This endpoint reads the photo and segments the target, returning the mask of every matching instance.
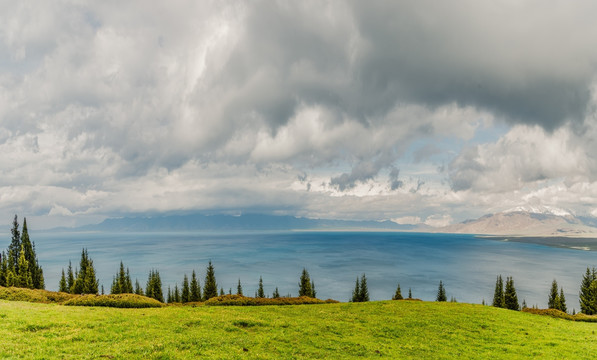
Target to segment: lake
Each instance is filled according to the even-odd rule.
[[[491,303],[497,274],[513,276],[520,303],[524,298],[528,305],[547,306],[547,297],[553,278],[564,287],[568,308],[579,310],[578,295],[581,280],[587,266],[597,265],[597,252],[550,247],[534,244],[483,239],[471,235],[386,232],[305,232],[301,231],[271,232],[114,233],[36,232],[30,231],[31,239],[35,242],[39,260],[44,270],[47,290],[57,290],[62,268],[67,269],[69,258],[77,268],[82,247],[87,248],[96,268],[98,279],[108,293],[121,259],[129,270],[134,283],[136,277],[144,289],[150,268],[159,270],[165,290],[176,283],[180,284],[186,272],[189,276],[194,268],[202,284],[208,260],[214,264],[218,284],[227,292],[231,287],[234,294],[239,277],[246,295],[253,295],[262,275],[266,293],[271,294],[277,285],[281,295],[297,295],[299,276],[305,266],[315,283],[318,297],[349,301],[357,276],[366,273],[371,300],[390,299],[399,282],[405,297],[410,287],[415,298],[434,301],[439,281],[444,281],[448,298],[454,297],[460,302],[480,303],[484,300]]]

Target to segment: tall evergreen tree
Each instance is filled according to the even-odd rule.
[[[563,289],[561,286],[560,291],[559,298],[560,306],[559,310],[564,311],[562,312],[567,312],[567,308],[566,301]]]
[[[409,288],[408,299],[412,299],[412,293],[411,288]]]
[[[369,294],[367,283],[366,275],[363,273],[361,278],[359,298],[361,302],[366,302],[370,301]]]
[[[11,242],[8,248],[8,268],[14,272],[18,267],[18,262],[19,254],[21,247],[21,238],[19,228],[18,218],[16,214],[15,214],[11,230],[12,237]]]
[[[553,309],[559,309],[560,307],[560,301],[558,291],[558,285],[556,280],[554,279],[552,283],[548,299],[548,308]]]
[[[176,283],[175,285],[173,295],[173,302],[180,303],[181,301],[180,293],[178,287]]]
[[[595,268],[590,269],[587,266],[586,272],[582,279],[580,292],[579,297],[581,312],[588,315],[592,315],[597,313],[597,298],[592,292],[590,288],[593,282],[597,281],[597,272]]]
[[[400,284],[398,284],[397,287],[396,291],[393,297],[392,296],[392,300],[402,300],[403,298],[401,291]]]
[[[272,295],[272,298],[280,298],[280,293],[279,295],[278,287],[276,287]]]
[[[0,256],[0,286],[1,286],[7,287],[6,278],[8,270],[8,261],[6,257],[5,252],[3,251]]]
[[[88,255],[87,249],[83,248],[81,255],[80,265],[73,285],[71,289],[71,293],[76,294],[97,294],[99,289],[99,284],[96,278],[93,262]]]
[[[195,270],[193,270],[191,279],[190,288],[190,301],[193,302],[197,302],[201,300],[201,292],[200,285],[196,277],[196,275]]]
[[[243,291],[240,279],[239,277],[238,282],[237,289],[237,293],[235,294],[242,296],[243,296]]]
[[[26,218],[24,218],[23,223],[21,234],[21,245],[23,250],[25,254],[25,258],[28,262],[29,266],[29,271],[32,278],[33,288],[39,289],[43,289],[45,287],[44,284],[43,271],[39,265],[35,251],[35,244],[31,242],[29,237]]]
[[[182,303],[186,303],[190,301],[190,290],[188,278],[186,274],[184,274],[183,282],[182,287],[181,297],[181,301]]]
[[[358,276],[356,278],[355,287],[353,291],[351,301],[354,302],[360,302],[360,296],[361,292],[360,287],[360,280]]]
[[[148,279],[146,286],[145,296],[156,299],[161,302],[164,302],[163,292],[162,291],[162,285],[161,278],[158,271],[152,269],[149,274]]]
[[[61,278],[59,282],[59,291],[62,292],[68,292],[67,282],[66,279],[64,269],[62,269],[62,273]]]
[[[203,297],[205,301],[213,297],[218,297],[218,292],[217,285],[215,275],[215,270],[210,259],[207,269],[204,284]]]
[[[447,301],[447,297],[445,289],[442,281],[440,279],[440,281],[436,298],[436,301],[440,302],[444,302]]]
[[[167,300],[166,300],[169,304],[173,302],[173,298],[172,293],[170,286],[168,286],[167,296]]]
[[[317,296],[317,294],[314,281],[312,279],[311,284],[311,296],[312,298],[316,298]]]
[[[33,282],[31,273],[29,269],[29,263],[26,259],[25,255],[25,251],[23,251],[23,246],[21,243],[21,248],[20,255],[18,260],[18,264],[16,280],[15,286],[23,288],[33,288]]]
[[[260,276],[257,293],[257,298],[265,298],[265,294],[263,286],[263,281],[261,276]]]
[[[74,284],[74,276],[73,272],[72,265],[71,261],[69,259],[69,264],[67,272],[67,285],[68,291],[66,292],[72,293],[72,291]]]
[[[514,285],[513,279],[512,277],[508,277],[506,283],[504,295],[504,302],[507,309],[514,310],[519,310],[520,308],[516,292]]]
[[[497,278],[494,292],[494,296],[492,306],[501,308],[505,308],[505,301],[504,294],[503,281],[501,276],[500,274]]]
[[[307,271],[304,267],[300,278],[299,287],[299,297],[302,296],[313,297],[313,293],[311,281],[308,271]]]
[[[135,284],[135,294],[144,296],[144,294],[143,290],[140,285],[138,279],[136,279]]]

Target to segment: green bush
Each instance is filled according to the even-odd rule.
[[[117,294],[115,295],[83,295],[75,297],[63,303],[63,305],[70,306],[96,306],[122,308],[138,308],[161,307],[164,305],[156,300],[144,296],[133,294]]]
[[[575,320],[573,316],[559,310],[555,309],[541,309],[525,308],[521,311],[525,312],[538,315],[543,315],[550,316],[555,318],[559,318],[569,320]]]
[[[27,288],[5,287],[0,287],[0,299],[12,301],[22,301],[43,303],[47,303],[51,302],[45,295],[38,290],[29,289]]]
[[[240,295],[224,295],[209,299],[203,304],[210,306],[252,306],[275,305],[291,305],[314,304],[337,303],[338,301],[330,299],[324,301],[319,299],[304,296],[300,297],[261,298],[257,298],[247,297]]]

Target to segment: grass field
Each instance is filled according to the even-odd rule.
[[[478,305],[411,301],[393,301],[312,305],[243,307],[174,306],[161,308],[129,309],[79,307],[0,300],[0,358],[63,359],[174,359],[197,358],[234,359],[395,358],[437,359],[446,358],[554,358],[579,358],[594,359],[597,352],[597,324],[576,322]]]

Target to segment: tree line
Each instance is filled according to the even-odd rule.
[[[190,279],[185,272],[180,289],[176,283],[173,288],[169,287],[164,297],[159,270],[151,269],[144,290],[136,278],[134,286],[127,266],[126,270],[122,261],[112,280],[110,294],[132,293],[149,297],[162,302],[178,302],[182,303],[204,301],[226,293],[222,287],[218,290],[214,267],[210,259],[206,269],[206,273],[202,288],[195,271],[192,271]],[[34,289],[45,289],[43,270],[38,261],[35,249],[35,243],[31,241],[28,233],[27,222],[24,217],[22,228],[18,222],[18,218],[15,214],[11,230],[11,242],[7,250],[0,253],[0,286],[8,287],[12,286]],[[74,269],[70,260],[66,272],[63,268],[58,286],[59,291],[74,294],[104,294],[104,287],[99,285],[93,261],[89,256],[87,249],[83,248],[78,267]],[[507,276],[505,286],[502,276],[498,274],[491,306],[515,310],[527,307],[525,300],[519,303],[513,278]],[[588,267],[582,279],[579,294],[581,312],[588,315],[597,314],[597,269]],[[568,311],[563,287],[558,287],[557,281],[554,279],[548,294],[548,308],[560,310],[564,312]],[[355,286],[352,292],[351,302],[369,302],[369,292],[365,273],[356,278]],[[316,298],[315,282],[311,278],[307,270],[303,268],[298,285],[298,295]],[[446,290],[443,281],[440,280],[435,301],[447,301]],[[256,299],[270,296],[265,294],[262,277],[260,277],[255,295]],[[399,283],[391,299],[396,300],[404,300]],[[239,277],[236,291],[236,295],[243,295],[243,288]],[[270,297],[275,298],[281,297],[277,286]],[[407,299],[412,299],[412,292],[409,287]],[[450,301],[457,302],[453,296]],[[232,294],[232,287],[227,294]],[[291,297],[290,293],[285,297]]]

